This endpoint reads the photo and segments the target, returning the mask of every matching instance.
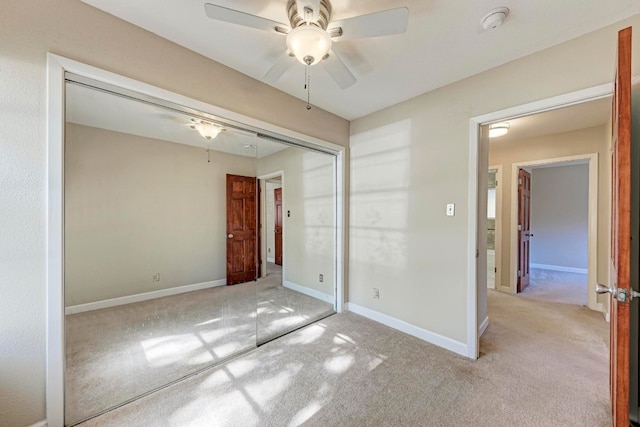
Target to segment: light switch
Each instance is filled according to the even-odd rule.
[[[452,204],[446,204],[446,215],[449,216],[454,216],[455,214],[455,204],[450,203]]]

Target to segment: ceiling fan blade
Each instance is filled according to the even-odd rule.
[[[331,50],[328,57],[320,62],[323,66],[323,67],[341,89],[345,89],[353,85],[356,81],[356,79],[343,62],[336,54],[333,50]]]
[[[284,52],[265,74],[262,80],[268,83],[273,83],[280,79],[280,78],[295,62],[295,58],[289,56],[288,52]]]
[[[408,21],[409,9],[404,7],[383,11],[354,17],[339,21],[332,22],[327,31],[331,33],[336,33],[335,28],[342,28],[341,35],[334,36],[334,41],[339,41],[398,34],[406,32]],[[340,35],[340,30],[336,32]]]
[[[257,16],[235,10],[212,4],[206,2],[205,7],[205,14],[210,18],[216,20],[235,24],[266,31],[274,31],[278,33],[285,34],[289,31],[288,25]]]

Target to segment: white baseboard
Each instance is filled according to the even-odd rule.
[[[466,344],[427,330],[416,326],[404,321],[376,311],[370,309],[353,303],[347,303],[347,310],[354,313],[358,314],[385,325],[418,338],[435,345],[446,349],[466,357],[468,357],[468,350]]]
[[[274,263],[275,263],[275,258],[273,257],[267,257],[267,262]]]
[[[285,280],[282,285],[285,287],[304,294],[331,304],[334,304],[336,298],[332,295],[326,294],[317,290],[313,289]]]
[[[489,325],[489,320],[488,315],[481,324],[479,328],[479,332],[478,336],[481,337],[484,333]]]
[[[45,420],[37,422],[36,423],[30,426],[31,427],[47,427],[48,425],[47,421]]]
[[[143,293],[126,296],[72,306],[65,307],[65,315],[73,314],[106,308],[133,303],[189,292],[226,285],[226,279],[218,279],[220,280],[211,281],[188,285],[181,286]]]
[[[553,265],[541,264],[531,263],[529,268],[535,268],[556,271],[573,273],[584,274],[588,274],[588,269],[584,268],[578,268],[561,266]]]

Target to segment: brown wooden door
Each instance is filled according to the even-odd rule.
[[[257,279],[257,179],[256,178],[239,176],[227,174],[227,284],[232,285]]]
[[[518,240],[519,244],[518,255],[518,270],[517,291],[521,292],[529,285],[530,275],[530,226],[530,203],[531,181],[531,174],[520,168],[518,182]]]
[[[610,381],[613,427],[629,427],[629,365],[630,313],[629,294],[631,279],[630,261],[631,239],[631,27],[618,33],[618,53],[612,112],[612,228],[611,256],[612,272],[611,277],[617,281],[612,287],[613,291],[610,304]],[[625,290],[627,298],[620,298]]]
[[[275,210],[274,208],[275,216],[274,220],[275,226],[275,264],[282,265],[282,226],[283,222],[282,199],[282,188],[274,189]]]

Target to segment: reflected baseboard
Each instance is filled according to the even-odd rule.
[[[320,300],[328,303],[333,305],[335,301],[335,297],[332,295],[326,294],[317,290],[307,287],[285,280],[282,285],[285,287],[301,293]]]
[[[42,420],[44,421],[36,422],[36,423],[31,425],[30,427],[47,427],[48,425],[47,421],[46,420]]]
[[[275,258],[273,258],[267,257],[267,262],[274,263],[275,263]]]
[[[226,278],[217,280],[188,285],[180,286],[143,293],[126,296],[83,304],[71,306],[65,308],[65,315],[73,314],[112,307],[155,299],[163,297],[185,293],[194,291],[226,285]]]
[[[468,357],[468,350],[466,344],[416,326],[407,322],[362,306],[349,302],[347,306],[348,311],[365,317],[390,327],[418,338],[435,345],[464,356]]]

